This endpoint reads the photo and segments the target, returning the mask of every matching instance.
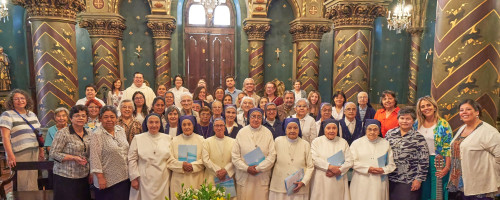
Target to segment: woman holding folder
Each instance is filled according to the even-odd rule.
[[[348,179],[346,174],[353,164],[353,159],[346,140],[337,136],[339,128],[339,122],[333,119],[327,119],[322,122],[322,128],[320,132],[321,136],[313,140],[311,144],[311,149],[312,159],[315,167],[315,171],[311,185],[311,199],[318,200],[326,199],[350,200],[349,196]]]
[[[387,174],[391,173],[396,167],[394,163],[392,150],[388,141],[382,138],[381,137],[381,125],[379,121],[374,119],[366,119],[365,124],[365,129],[366,135],[353,142],[350,147],[351,152],[353,156],[354,162],[353,168],[354,172],[350,187],[351,200],[363,200],[367,199],[380,200],[389,200],[389,184]]]
[[[269,186],[271,175],[271,170],[275,162],[276,156],[275,146],[272,134],[268,128],[262,126],[262,122],[263,110],[259,108],[251,108],[248,113],[248,118],[250,121],[250,125],[241,129],[236,137],[235,143],[232,150],[232,161],[236,169],[237,196],[238,200],[269,199]],[[258,158],[257,162],[253,162],[252,158]]]
[[[275,147],[277,154],[276,162],[273,171],[271,182],[269,199],[278,200],[287,200],[291,199],[298,200],[309,200],[309,184],[314,168],[310,151],[310,145],[307,141],[300,138],[301,132],[299,119],[295,118],[286,118],[283,124],[283,128],[286,132],[286,136],[281,136],[275,139]]]
[[[184,184],[184,188],[194,187],[192,188],[199,189],[204,180],[204,167],[202,157],[202,152],[204,139],[203,136],[194,133],[195,128],[197,125],[196,118],[192,115],[180,116],[178,124],[182,127],[178,131],[182,130],[182,134],[179,133],[172,141],[171,155],[176,159],[168,165],[169,169],[172,170],[172,177],[170,187],[171,199],[175,199],[174,195],[177,193],[182,193],[182,184]]]

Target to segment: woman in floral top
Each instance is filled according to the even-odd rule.
[[[454,193],[455,199],[474,200],[483,200],[494,199],[495,195],[498,191],[498,187],[500,184],[500,175],[498,170],[500,162],[500,134],[496,128],[480,120],[482,107],[472,99],[465,99],[459,106],[460,110],[459,115],[464,124],[458,131],[451,143],[451,168],[450,177],[448,185],[448,192]]]
[[[450,157],[451,153],[450,148],[450,144],[453,137],[451,127],[447,121],[440,117],[436,101],[431,96],[426,96],[419,99],[417,103],[417,122],[414,123],[413,128],[423,135],[427,143],[429,151],[429,161],[430,163],[426,181],[422,182],[422,200],[433,199],[440,197],[445,200],[448,200],[448,192],[446,188],[449,177],[448,173],[450,169],[451,162]],[[442,193],[437,192],[437,179],[442,179],[441,189]],[[442,170],[436,170],[435,159],[438,158],[441,164]]]
[[[427,144],[424,137],[415,130],[412,126],[414,123],[416,118],[414,109],[410,108],[404,108],[399,111],[397,118],[399,126],[388,131],[386,135],[386,138],[392,148],[394,161],[396,165],[396,169],[393,173],[389,174],[389,182],[390,200],[416,200],[420,199],[421,190],[420,189],[422,182],[426,180],[426,176],[428,171],[429,161]]]

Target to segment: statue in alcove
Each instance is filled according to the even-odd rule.
[[[10,67],[10,65],[9,67],[10,62],[8,58],[7,54],[4,53],[4,51],[3,47],[0,46],[0,91],[10,91],[11,87]]]

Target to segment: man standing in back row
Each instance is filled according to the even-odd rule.
[[[232,105],[233,103],[234,105],[238,98],[238,94],[242,92],[242,91],[235,88],[235,80],[233,76],[229,75],[225,78],[226,87],[225,94],[227,94],[231,95],[232,99]]]
[[[123,94],[122,100],[129,99],[133,101],[132,97],[135,92],[138,91],[142,92],[145,96],[146,100],[146,104],[150,109],[153,101],[156,96],[153,90],[144,83],[144,79],[143,74],[139,72],[135,72],[134,75],[133,84],[124,91]]]

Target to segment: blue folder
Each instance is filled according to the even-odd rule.
[[[327,159],[327,161],[330,165],[337,166],[341,166],[345,161],[344,153],[341,149],[340,151],[336,153]],[[340,175],[336,177],[338,181],[339,180],[342,178],[342,175]]]

